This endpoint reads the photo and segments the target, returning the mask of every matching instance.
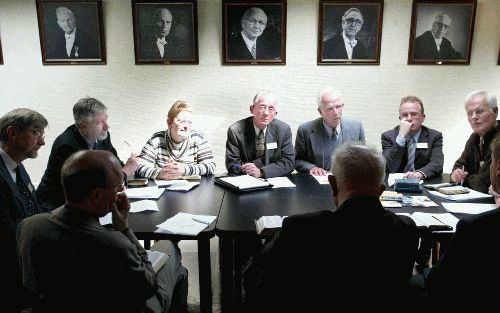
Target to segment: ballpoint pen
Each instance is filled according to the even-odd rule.
[[[463,164],[462,166],[462,174],[463,174],[465,170],[465,166]],[[460,183],[461,186],[463,186],[463,178]]]

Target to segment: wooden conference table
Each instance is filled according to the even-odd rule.
[[[300,174],[288,176],[296,186],[295,188],[278,188],[239,194],[226,189],[216,226],[216,233],[219,238],[220,246],[221,296],[221,303],[223,311],[230,311],[236,308],[241,301],[241,274],[242,262],[239,243],[248,239],[257,237],[256,231],[255,220],[264,215],[277,215],[281,216],[326,210],[335,210],[330,184],[320,184],[310,175]],[[421,195],[426,195],[438,205],[438,207],[406,207],[394,209],[388,209],[394,212],[409,213],[419,212],[436,213],[443,213],[447,212],[441,204],[442,199],[431,195],[425,189]],[[424,183],[438,183],[449,180],[449,175],[444,174],[443,177],[437,177]],[[452,234],[439,235],[449,239]],[[428,231],[422,229],[423,233]]]
[[[133,231],[138,239],[144,240],[146,249],[149,249],[151,240],[160,240],[164,239],[177,240],[198,240],[198,250],[199,276],[200,298],[200,306],[202,312],[212,312],[212,305],[211,269],[210,252],[210,238],[214,237],[215,233],[215,222],[210,225],[206,228],[197,236],[191,236],[170,234],[166,233],[156,232],[157,225],[181,212],[196,214],[211,215],[218,216],[220,207],[224,196],[224,189],[214,185],[213,181],[213,177],[203,177],[199,185],[187,192],[173,191],[166,190],[157,201],[159,212],[149,211],[129,214],[129,226]],[[155,185],[151,181],[149,185]]]

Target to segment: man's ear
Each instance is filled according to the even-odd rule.
[[[253,109],[254,107],[253,103],[252,105],[250,105],[249,109],[252,115],[254,115]]]
[[[338,192],[337,183],[335,177],[332,175],[328,175],[328,179],[331,187],[332,188],[332,192],[334,196],[337,196]]]
[[[14,126],[9,126],[6,131],[7,135],[7,138],[10,139],[15,139],[16,134],[16,130],[15,130]]]

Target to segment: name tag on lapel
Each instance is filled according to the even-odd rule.
[[[419,149],[427,149],[428,147],[428,143],[424,142],[419,142],[418,144],[417,142],[416,148]]]
[[[277,147],[277,142],[273,142],[271,143],[267,143],[266,146],[267,150],[276,149]]]

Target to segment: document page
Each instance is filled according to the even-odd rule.
[[[443,202],[442,204],[443,206],[448,212],[455,213],[478,214],[486,212],[492,210],[496,208],[496,204],[474,203],[449,203]]]
[[[273,177],[275,178],[271,178],[267,179],[268,182],[273,185],[273,188],[285,188],[296,187],[296,185],[291,182],[287,177]]]
[[[264,180],[260,179],[247,175],[243,175],[239,176],[235,176],[223,177],[219,179],[223,181],[233,185],[241,189],[245,189],[259,187],[263,187],[268,186],[271,184],[270,183]]]
[[[158,188],[157,186],[150,186],[152,187],[134,188],[126,189],[125,191],[129,199],[158,199],[164,191],[166,189],[162,188]]]
[[[159,211],[156,201],[152,200],[139,200],[141,201],[131,202],[130,205],[130,211],[131,213],[135,213],[145,211]]]
[[[482,199],[494,197],[491,195],[479,192],[469,188],[466,188],[470,191],[468,193],[452,195],[446,195],[441,193],[437,191],[429,191],[431,194],[442,198],[454,201],[464,201],[478,199]]]
[[[215,220],[218,217],[207,215],[198,215],[185,213],[181,212],[182,213],[178,213],[173,217],[168,219],[164,222],[156,226],[160,229],[156,230],[159,232],[166,232],[175,234],[188,235],[196,236]]]

